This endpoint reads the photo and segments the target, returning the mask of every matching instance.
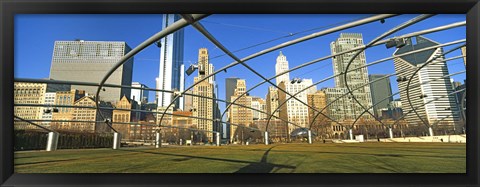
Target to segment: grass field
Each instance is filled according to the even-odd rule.
[[[175,147],[163,147],[159,149],[149,148],[123,148],[119,150],[105,149],[71,150],[60,150],[53,152],[38,151],[22,152],[15,152],[15,173],[22,173],[466,173],[466,144],[430,143],[383,143],[331,144],[278,144],[272,145],[226,146],[217,147],[211,146]]]

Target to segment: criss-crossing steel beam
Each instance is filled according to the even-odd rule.
[[[112,74],[121,66],[128,60],[141,51],[152,44],[164,37],[170,34],[175,32],[180,29],[184,28],[185,26],[189,25],[188,21],[184,20],[185,19],[180,19],[171,25],[149,38],[133,49],[124,56],[109,70],[101,81],[97,90],[95,99],[95,103],[97,107],[97,110],[99,110],[99,95],[102,88],[105,83]],[[192,16],[195,21],[201,20],[209,15],[203,14],[196,14]],[[117,131],[115,129],[111,128],[112,130]],[[101,116],[103,117],[102,113]]]
[[[267,80],[271,80],[277,77],[290,72],[316,63],[325,60],[329,59],[333,57],[342,55],[351,52],[357,51],[365,48],[365,46],[361,46],[354,48],[332,55],[331,55],[324,57],[305,63],[274,76]],[[465,22],[456,22],[458,23],[454,23],[430,29],[415,32],[403,35],[398,37],[393,37],[396,38],[403,38],[421,35],[440,31],[444,30],[458,27],[463,26],[465,26]],[[240,96],[242,96],[247,93],[267,82],[268,81],[263,81],[249,89],[243,94]],[[387,43],[390,40],[386,40],[378,41],[372,44],[371,46],[375,46]],[[447,43],[441,46],[443,46],[450,45],[466,41],[464,40],[462,41],[457,41],[449,43]],[[231,105],[227,105],[227,106],[223,113],[222,114],[222,118],[228,110]],[[241,97],[237,97],[233,102],[234,103]],[[432,48],[429,48],[431,47],[420,50],[422,51],[427,50]],[[411,54],[416,51],[411,51],[413,52],[405,53],[406,54]],[[390,59],[394,59],[392,58],[388,58],[383,60],[385,61]],[[323,115],[323,110],[319,113]],[[377,62],[377,63],[382,62],[384,61],[378,61]],[[372,63],[372,65],[375,64],[375,63]],[[269,115],[273,115],[273,112],[272,114]],[[275,117],[277,116],[272,116]]]
[[[352,91],[350,87],[347,75],[348,73],[349,68],[354,61],[356,57],[369,48],[376,42],[396,32],[414,24],[434,16],[433,14],[423,14],[405,22],[399,25],[388,31],[377,37],[369,43],[367,44],[365,48],[356,52],[353,56],[354,57],[350,57],[349,61],[344,71],[343,78],[345,82],[345,86],[350,94],[352,99],[362,108],[365,110],[366,108],[356,97]],[[384,126],[383,122],[368,110],[366,110],[367,112]]]
[[[413,85],[410,87],[416,87],[432,82],[437,81],[446,77],[449,77],[464,73],[465,73],[465,71],[461,71],[451,74],[447,75],[437,78],[422,82],[418,84]],[[404,91],[399,91],[392,94],[386,97],[374,104],[368,108],[366,109],[371,109],[373,108],[382,102],[388,99],[393,96],[400,94],[401,92],[405,92],[407,90],[402,90]],[[358,116],[352,124],[352,128],[360,118]],[[393,124],[388,125],[387,123],[387,127],[390,128],[394,127],[393,126]],[[360,115],[360,116],[367,112],[364,110]]]
[[[268,80],[262,75],[245,63],[243,62],[224,46],[212,35],[204,28],[202,24],[198,22],[194,23],[192,21],[191,25],[195,28],[206,37],[220,49],[233,59],[238,62],[252,72],[278,89],[282,91],[284,91],[282,89],[275,84]],[[186,15],[182,15],[185,19],[190,20],[191,20],[190,16]],[[301,127],[302,126],[293,123],[288,121],[286,122],[292,124],[295,126]],[[285,90],[284,92],[288,94]],[[236,101],[232,102],[235,103],[235,102]],[[267,128],[266,131],[268,131]]]
[[[451,42],[426,48],[412,51],[404,54],[398,55],[394,57],[390,57],[378,60],[368,64],[349,70],[349,72],[353,71],[370,66],[384,62],[395,58],[420,52],[428,50],[434,48],[438,48],[438,47],[451,45],[464,42],[466,40],[459,40],[457,41]],[[350,93],[345,93],[326,104],[320,111],[321,112],[322,112],[326,109],[336,101],[337,101],[343,97],[348,95]],[[316,85],[342,75],[343,74],[337,74],[326,78],[318,82],[317,82],[310,86],[304,89],[305,90]],[[320,114],[315,114],[315,115],[313,119],[310,123],[309,129],[311,129],[313,122],[318,118]],[[455,57],[450,60],[456,59],[461,57]],[[362,87],[357,88],[358,89]]]
[[[260,56],[271,52],[275,50],[279,49],[296,44],[302,42],[315,38],[331,33],[342,30],[372,22],[384,19],[395,16],[394,14],[381,14],[383,15],[378,15],[346,24],[329,29],[322,31],[314,33],[310,35],[286,42],[276,46],[269,48],[253,54],[241,59],[241,62],[247,61]],[[190,87],[186,89],[177,96],[173,98],[171,103],[167,107],[167,111],[175,101],[188,90],[192,88],[198,84],[215,75],[220,72],[237,65],[241,63],[236,61],[228,65],[223,67],[211,74],[206,76],[190,86]],[[223,118],[224,113],[221,117]]]
[[[462,89],[449,93],[446,95],[440,97],[436,97],[433,99],[420,106],[416,107],[414,107],[406,113],[404,114],[394,122],[392,126],[394,126],[398,124],[398,123],[415,109],[417,109],[431,103],[435,101],[437,101],[443,98],[448,97],[451,95],[464,91],[466,89]],[[430,127],[432,126],[428,126],[426,127]]]

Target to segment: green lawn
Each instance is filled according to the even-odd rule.
[[[59,150],[54,152],[36,151],[15,153],[15,173],[22,173],[237,173],[247,172],[254,173],[355,173],[466,173],[466,144],[430,143],[372,143],[338,144],[328,143],[326,144],[286,144],[235,146],[225,146],[163,147],[159,149],[149,148],[123,148],[119,150],[105,149],[71,150]]]

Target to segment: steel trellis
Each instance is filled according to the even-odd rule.
[[[385,15],[380,15],[354,22],[319,32],[287,42],[261,51],[241,59],[242,62],[249,60],[268,53],[278,49],[292,45],[318,37],[323,35],[341,30],[359,25],[376,21],[390,17],[396,16],[392,14],[383,14]],[[190,89],[214,75],[227,69],[237,65],[241,62],[235,62],[223,67],[211,74],[206,76],[183,91],[180,95],[183,95],[186,91]],[[177,95],[167,107],[167,109],[179,98]],[[163,114],[161,118],[163,120]],[[223,119],[223,114],[222,117]]]
[[[459,40],[442,44],[429,47],[412,51],[402,54],[386,58],[379,60],[376,61],[363,66],[361,66],[351,70],[349,70],[349,72],[352,71],[362,68],[367,67],[371,65],[378,64],[378,63],[393,59],[397,57],[399,57],[416,53],[440,47],[452,45],[459,43],[462,43],[466,41],[465,39],[461,39],[463,40]],[[334,101],[333,101],[329,103],[319,111],[323,112],[327,107],[331,105]],[[338,74],[332,76],[327,79],[328,80],[340,75],[342,74]],[[316,114],[312,121],[316,121],[315,120],[319,115],[320,114]],[[335,101],[339,99],[341,98],[336,98]],[[342,95],[343,96],[346,94]]]
[[[424,84],[435,81],[442,79],[446,77],[449,77],[464,73],[466,72],[464,71],[459,71],[461,72],[454,73],[447,75],[445,75],[441,77],[429,80],[416,85],[410,86],[411,88],[423,85]],[[387,97],[383,99],[376,103],[372,106],[367,109],[371,109],[373,108],[380,103],[385,100],[389,98]],[[396,92],[396,93],[389,96],[389,97],[392,96],[399,94],[400,92],[404,92],[407,90],[403,90],[403,91]],[[356,118],[352,125],[353,128],[353,125],[361,118]],[[361,115],[365,114],[365,111],[363,111]]]
[[[195,28],[215,45],[223,51],[229,56],[233,59],[240,63],[254,73],[263,79],[266,80],[266,78],[249,66],[243,62],[231,52],[224,46],[213,36],[205,29],[201,23],[197,22],[193,22],[192,18],[188,15],[183,15],[181,16],[185,18],[183,19],[189,20],[190,24]],[[268,82],[275,86],[277,86],[276,85],[270,82],[270,81]],[[299,126],[295,124],[294,124],[292,125]],[[235,102],[234,102],[231,104],[235,104]],[[286,121],[288,122],[286,123],[292,123],[290,122]],[[220,118],[223,119],[223,116]]]
[[[280,73],[280,74],[268,79],[264,79],[264,81],[256,85],[245,92],[235,99],[233,102],[234,103],[245,94],[261,85],[266,82],[272,83],[270,81],[276,77],[292,71],[315,63],[319,61],[321,60],[318,60],[318,61],[314,61],[309,63],[303,64],[287,71]],[[353,26],[349,26],[345,27],[345,25],[340,26],[330,29],[313,34],[311,35],[318,35],[314,37],[317,37],[322,36],[328,34],[341,30],[352,27],[357,26],[362,24],[353,24]],[[222,114],[222,119],[230,107],[232,105],[228,105]],[[367,23],[372,22],[366,19],[362,19],[357,22],[362,22],[367,21]],[[312,107],[307,104],[305,105],[315,110],[316,109]],[[273,113],[269,115],[269,119],[272,117]],[[268,122],[266,127],[266,131],[268,128],[269,122]],[[330,118],[330,117],[325,115],[322,113],[325,117]],[[281,90],[285,93],[287,93],[285,91]],[[335,120],[331,119],[331,120],[336,122]],[[387,16],[389,17],[393,16],[392,14],[391,16]],[[292,97],[290,94],[288,95]],[[296,97],[294,98],[298,100]],[[304,103],[302,102],[302,104],[306,104]],[[276,86],[275,84],[272,85]],[[348,25],[350,24],[345,24]]]
[[[457,75],[463,73],[465,73],[465,71],[460,71],[462,72],[459,72],[443,76],[439,78],[437,78],[420,83],[412,86],[413,87],[422,86],[420,85],[426,84],[430,82],[436,81],[443,78],[452,76]],[[376,103],[367,109],[371,109],[373,108],[380,103],[385,100],[386,100],[391,97],[400,93],[400,91],[399,91],[384,98],[380,101]],[[391,128],[397,124],[395,123],[391,124],[386,126],[389,130],[393,129]],[[360,118],[356,118],[351,127],[353,128],[356,123]],[[365,113],[365,109],[360,115],[360,116],[364,114]],[[398,121],[399,123],[399,121],[404,118],[400,118]],[[402,91],[405,92],[405,90]],[[392,137],[392,134],[391,135]]]
[[[349,50],[325,57],[320,58],[303,64],[288,70],[288,71],[283,72],[268,79],[269,80],[271,80],[286,73],[292,72],[293,71],[304,67],[330,58],[351,52],[359,50],[365,48],[365,46],[361,46]],[[465,25],[465,22],[458,22],[451,24],[442,26],[430,29],[420,31],[408,34],[403,35],[397,38],[409,37],[436,32]],[[256,88],[266,82],[267,81],[264,81],[260,83],[247,90],[246,93],[242,94],[239,98],[245,94]],[[383,40],[381,41],[375,42],[372,46],[380,45],[385,43],[389,41],[390,40]],[[232,105],[228,105],[224,112],[222,114],[222,118],[228,110],[228,108]],[[234,102],[239,99],[237,98],[232,102]],[[451,45],[449,44],[444,44],[447,45]],[[320,112],[322,115],[324,114]]]
[[[263,79],[278,89],[287,94],[291,96],[290,94],[282,89],[276,85],[259,73],[249,66],[243,62],[237,57],[227,49],[217,40],[200,24],[202,23],[192,23],[194,22],[190,23],[200,32],[206,37],[219,48],[227,54],[232,58],[251,71],[261,78]],[[188,18],[184,17],[189,17],[185,15],[182,15],[185,19],[190,20],[192,19]],[[311,108],[314,108],[306,104],[306,103],[302,103]],[[293,124],[296,126],[300,127],[299,125]],[[301,100],[297,99],[298,101],[302,102]],[[268,127],[267,129],[264,131],[268,131]],[[235,102],[236,101],[232,102],[235,103]]]
[[[386,37],[391,34],[396,32],[409,26],[426,19],[433,16],[433,14],[425,14],[418,16],[408,21],[403,23],[400,25],[386,32],[373,40],[369,43],[367,44],[365,48],[356,52],[350,59],[344,71],[343,77],[345,82],[345,86],[350,94],[354,100],[359,106],[365,110],[365,106],[363,106],[353,93],[347,80],[347,73],[349,68],[357,56],[361,54],[362,52],[368,48],[374,43]],[[384,126],[385,126],[382,121],[377,118],[374,114],[367,110],[368,113],[372,116]],[[349,129],[350,139],[353,139],[351,131],[351,129]]]
[[[430,82],[436,81],[442,79],[446,77],[449,77],[464,73],[465,73],[465,71],[461,71],[459,72],[447,75],[437,78],[433,79],[423,82],[420,83],[412,86],[413,87],[422,86],[420,85],[426,84]],[[374,104],[370,107],[367,109],[371,109],[373,108],[382,102],[393,96],[397,95],[398,94],[402,92],[400,91],[397,92],[392,94],[387,97],[384,98],[378,102]],[[354,126],[359,119],[360,118],[356,118],[352,125],[352,127]],[[360,116],[364,114],[365,113],[365,109],[360,115]],[[404,93],[407,90],[403,90]],[[391,128],[391,125],[387,127]]]
[[[383,77],[376,79],[356,88],[351,91],[353,91],[357,90],[368,84],[369,84],[385,79],[395,75],[396,74],[390,74]],[[322,111],[341,98],[349,94],[348,92],[344,94],[327,103],[326,106],[323,107],[321,111]],[[354,124],[356,123],[358,119],[360,119],[363,114],[366,113],[365,109],[355,120],[351,126],[350,128],[353,128]],[[388,97],[376,103],[368,108],[368,110],[373,108],[375,106],[385,100],[389,98]],[[312,126],[318,116],[318,113],[313,119],[310,125],[309,129],[311,129]],[[444,61],[452,60],[457,59],[463,57],[461,56],[457,57],[454,57],[450,59],[445,59]],[[402,71],[396,73],[401,73],[407,71],[406,69],[405,71]],[[371,63],[366,66],[368,66],[374,63]],[[359,68],[355,68],[357,69],[361,68],[360,66]],[[351,70],[349,71],[353,71],[355,70]],[[395,93],[394,95],[396,95]]]

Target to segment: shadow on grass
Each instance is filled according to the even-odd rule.
[[[52,160],[46,161],[36,162],[32,162],[17,164],[14,165],[16,166],[30,165],[37,164],[45,164],[49,163],[62,162],[69,161],[78,160],[80,159],[66,159],[62,160]]]
[[[229,159],[223,158],[216,158],[201,156],[178,154],[168,153],[154,152],[143,150],[123,149],[119,149],[119,151],[133,152],[140,153],[138,152],[144,153],[162,155],[180,157],[184,157],[182,158],[172,159],[175,161],[183,161],[191,159],[202,159],[218,161],[229,162],[248,164],[250,164],[242,168],[235,172],[236,173],[267,173],[273,170],[273,168],[279,168],[296,169],[296,167],[287,165],[267,163],[267,158],[268,154],[273,147],[270,147],[264,154],[260,162],[255,162],[240,160]]]
[[[255,162],[248,165],[240,169],[233,173],[269,173],[276,167],[275,164],[268,163],[267,160],[268,155],[271,150],[272,149],[277,146],[277,145],[270,148],[264,153],[260,162],[258,163]],[[297,167],[292,167],[289,169],[294,169]]]
[[[361,153],[341,152],[321,151],[320,152],[314,151],[296,151],[280,150],[276,150],[273,152],[277,152],[282,153],[280,152],[289,153],[303,153],[322,154],[340,154],[345,155],[343,154],[356,155],[372,156],[383,157],[420,157],[439,158],[450,158],[448,159],[455,158],[466,158],[463,156],[451,156],[431,155],[423,155],[403,154],[383,154],[365,153]]]

